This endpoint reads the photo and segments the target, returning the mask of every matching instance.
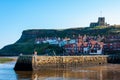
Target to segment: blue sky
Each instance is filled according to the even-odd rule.
[[[21,35],[23,30],[30,29],[57,29],[75,27],[84,27],[89,26],[89,23],[94,21],[96,22],[98,17],[101,16],[100,12],[102,11],[102,16],[106,17],[106,22],[110,24],[120,24],[120,0],[0,0],[0,48],[1,48],[6,45],[11,44],[15,42],[19,39]]]

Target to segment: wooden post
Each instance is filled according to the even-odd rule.
[[[34,51],[34,66],[37,67],[37,51]]]

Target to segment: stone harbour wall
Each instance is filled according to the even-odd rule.
[[[67,69],[77,67],[79,67],[93,65],[97,65],[111,63],[120,63],[120,56],[114,56],[98,55],[82,56],[29,56],[21,55],[23,56],[19,56],[19,57],[16,64],[14,69],[17,70],[33,70],[48,69],[58,69],[56,68],[61,69],[59,68],[63,69]]]
[[[33,60],[33,65],[34,63],[33,68],[34,70],[43,69],[47,69],[62,68],[67,68],[67,69],[71,67],[77,67],[90,65],[94,65],[103,64],[107,63],[107,56],[36,56]]]
[[[14,68],[14,70],[19,71],[32,71],[33,70],[32,63],[32,58],[33,60],[32,56],[19,56],[19,58],[18,58]]]

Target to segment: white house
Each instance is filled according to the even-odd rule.
[[[88,54],[95,54],[99,55],[102,54],[102,49],[98,50],[96,51],[98,52],[91,52]]]
[[[76,41],[75,39],[71,39],[69,42],[69,44],[73,44],[77,42]]]
[[[50,44],[58,44],[58,41],[54,39],[55,40],[48,40],[46,41]]]
[[[84,47],[83,50],[84,53],[88,53],[89,49],[88,47]]]
[[[59,42],[59,47],[64,46],[67,44],[67,41],[65,40]]]

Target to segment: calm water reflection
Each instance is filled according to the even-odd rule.
[[[15,62],[9,62],[11,63],[1,64],[0,65],[0,80],[17,80],[17,77],[15,71],[14,72],[13,68],[15,64]]]
[[[120,78],[120,64],[111,64],[102,66],[86,67],[79,68],[68,70],[57,70],[59,69],[53,70],[48,70],[32,71],[34,72],[30,71],[16,71],[16,73],[13,69],[14,65],[14,61],[13,63],[5,64],[0,64],[0,80],[119,80]]]

